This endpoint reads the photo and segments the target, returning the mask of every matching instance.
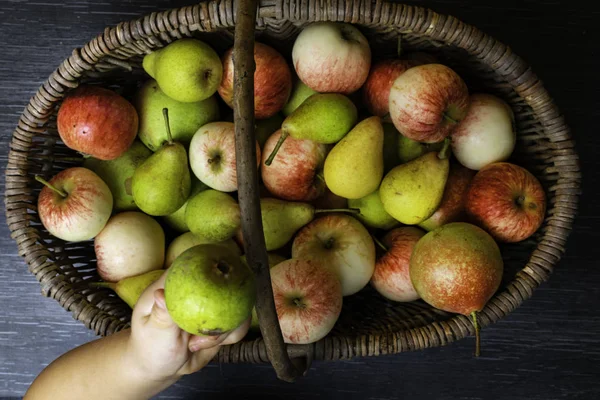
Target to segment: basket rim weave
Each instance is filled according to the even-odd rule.
[[[497,293],[479,314],[480,326],[485,327],[506,316],[532,295],[535,288],[548,279],[554,267],[560,260],[577,211],[581,177],[579,162],[569,130],[562,115],[541,82],[528,65],[508,47],[472,26],[450,16],[439,14],[429,9],[377,0],[342,0],[315,5],[301,0],[263,0],[258,8],[257,29],[268,25],[286,27],[279,22],[305,23],[328,20],[365,25],[385,24],[398,33],[416,33],[465,50],[492,68],[509,83],[531,108],[544,130],[543,135],[551,142],[553,166],[547,171],[558,175],[558,179],[552,189],[555,195],[549,199],[543,234],[527,263],[505,289]],[[60,275],[60,270],[48,259],[49,251],[39,240],[38,228],[30,226],[30,210],[35,209],[37,200],[33,193],[33,180],[28,175],[27,153],[34,136],[42,131],[56,104],[70,89],[77,87],[80,76],[103,66],[128,66],[121,60],[137,53],[133,49],[149,52],[156,40],[166,43],[191,35],[191,31],[209,32],[234,26],[236,20],[234,0],[215,0],[194,5],[151,14],[110,27],[81,48],[77,48],[59,66],[41,86],[25,108],[13,133],[5,176],[6,181],[5,204],[6,216],[12,238],[18,243],[18,251],[40,283],[44,294],[55,299],[78,320],[100,335],[110,334],[126,327],[124,322],[94,306],[85,297],[71,290],[69,280]],[[351,337],[329,336],[311,345],[288,345],[290,355],[307,355],[322,360],[346,359],[357,356],[375,356],[444,345],[473,334],[475,330],[468,317],[457,315],[445,321],[452,329],[438,322],[404,331]],[[251,342],[240,343],[222,348],[218,357],[221,362],[269,362],[262,338]]]

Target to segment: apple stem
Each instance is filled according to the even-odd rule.
[[[113,290],[115,290],[114,289],[116,285],[115,283],[103,282],[93,282],[89,284],[91,285],[90,286],[96,287],[109,288]]]
[[[275,147],[265,162],[265,165],[270,166],[275,156],[279,150],[281,146],[285,140],[289,135],[286,131],[282,131],[282,133],[278,141],[275,146]]]
[[[372,235],[372,237],[375,243],[382,249],[386,252],[388,251],[388,248],[374,235]]]
[[[450,149],[450,144],[451,140],[450,138],[446,138],[445,140],[442,148],[438,154],[438,158],[442,160],[444,160],[448,158],[449,157]]]
[[[36,175],[35,178],[35,180],[43,184],[50,189],[57,193],[64,198],[65,198],[69,195],[67,193],[62,190],[59,189],[54,186],[40,176]]]
[[[171,131],[170,126],[168,112],[168,108],[163,108],[162,111],[165,123],[168,140],[168,144],[171,145],[173,144],[173,140]]]
[[[320,213],[335,212],[345,212],[353,214],[358,214],[360,213],[360,209],[354,208],[337,208],[333,209],[315,209],[314,213],[316,214]]]
[[[480,327],[477,320],[477,315],[476,311],[472,311],[471,315],[475,329],[476,339],[476,343],[475,356],[478,357],[480,356]]]
[[[448,115],[448,114],[444,112],[443,115],[444,118],[448,121],[452,123],[457,124],[459,123],[459,121],[454,119]]]
[[[525,200],[525,196],[521,195],[517,197],[515,201],[516,205],[521,206],[524,204]]]

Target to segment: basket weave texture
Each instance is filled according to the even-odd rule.
[[[504,317],[532,295],[533,290],[548,278],[561,257],[576,213],[581,177],[578,158],[565,121],[541,82],[528,65],[505,45],[453,17],[441,15],[423,8],[379,1],[349,0],[313,1],[263,0],[258,8],[257,39],[287,54],[301,28],[311,22],[329,20],[356,24],[370,41],[375,58],[394,57],[400,44],[403,51],[420,50],[430,52],[457,71],[465,80],[471,92],[487,92],[503,98],[513,109],[517,121],[518,143],[512,161],[530,170],[542,182],[548,197],[548,209],[542,228],[526,242],[501,246],[505,264],[505,277],[501,288],[479,315],[480,326],[486,326]],[[5,208],[11,234],[31,271],[40,282],[42,293],[56,300],[77,319],[100,335],[108,335],[128,327],[131,309],[107,289],[93,288],[88,282],[97,280],[93,242],[67,243],[48,234],[39,221],[36,206],[41,185],[34,180],[36,174],[48,179],[63,169],[80,164],[74,157],[80,157],[62,144],[56,130],[56,112],[64,96],[81,83],[97,83],[114,88],[128,97],[146,77],[140,65],[143,55],[183,37],[199,37],[221,52],[232,46],[235,22],[234,1],[217,0],[150,15],[109,28],[82,48],[76,48],[39,89],[25,109],[13,134],[6,173]],[[334,329],[327,337],[309,347],[315,359],[330,360],[395,353],[443,345],[475,333],[469,318],[436,310],[422,302],[398,303],[388,302],[368,287],[360,293],[345,299],[343,312]],[[222,349],[217,358],[222,362],[269,362],[261,337],[249,337],[239,343]],[[307,352],[307,346],[288,346],[290,354]]]

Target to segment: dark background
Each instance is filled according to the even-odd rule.
[[[598,190],[600,138],[599,63],[600,6],[587,6],[581,1],[526,0],[515,2],[485,0],[471,1],[432,0],[420,2],[409,1],[462,19],[509,45],[528,62],[543,81],[571,126],[580,156],[584,179],[579,214],[564,257],[549,281],[536,290],[533,297],[506,318],[483,331],[484,355],[478,359],[472,358],[473,340],[468,338],[444,347],[383,357],[314,364],[307,377],[292,385],[279,382],[268,365],[212,365],[184,379],[164,393],[162,398],[189,399],[193,398],[214,399],[239,394],[243,399],[255,393],[263,398],[295,398],[435,399],[600,399],[600,316],[599,303],[600,271],[598,266],[600,213],[593,201]],[[11,134],[25,105],[41,84],[74,47],[80,47],[108,26],[166,8],[192,4],[188,1],[112,0],[95,1],[69,0],[2,0],[0,4],[0,164],[5,167]],[[40,295],[39,285],[17,253],[2,212],[0,228],[0,396],[21,396],[38,373],[54,359],[71,348],[96,337],[54,301]]]

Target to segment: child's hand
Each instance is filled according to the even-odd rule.
[[[217,336],[198,336],[192,335],[180,329],[171,318],[166,308],[164,294],[165,273],[156,282],[149,286],[139,299],[133,312],[131,334],[128,345],[128,353],[131,357],[134,366],[147,379],[158,381],[173,382],[183,375],[195,372],[204,367],[217,353],[221,345],[226,345],[235,343],[242,339],[247,333],[250,323],[250,318],[234,331]]]

